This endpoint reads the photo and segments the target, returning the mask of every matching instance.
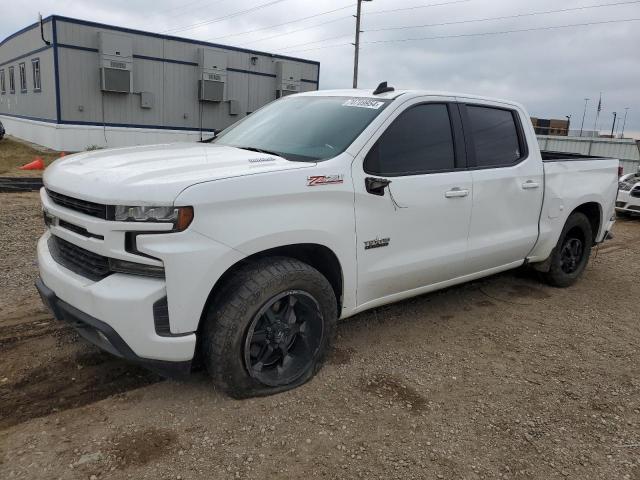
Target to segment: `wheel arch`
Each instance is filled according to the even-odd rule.
[[[584,214],[587,218],[591,226],[592,232],[592,243],[595,244],[602,224],[602,206],[597,202],[591,201],[582,204],[576,207],[567,218],[571,217],[571,214],[579,212]]]
[[[217,279],[210,292],[203,308],[197,329],[200,330],[211,302],[215,301],[217,295],[230,278],[243,266],[258,259],[269,257],[290,257],[306,263],[319,271],[330,283],[336,296],[338,317],[342,307],[344,288],[344,278],[342,266],[336,254],[330,248],[320,244],[312,243],[301,243],[275,247],[256,252],[238,261],[232,265]]]

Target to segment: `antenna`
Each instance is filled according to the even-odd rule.
[[[38,17],[38,19],[40,26],[41,37],[43,41],[46,45],[50,45],[50,41],[47,41],[44,37],[44,27],[42,15],[39,12]]]
[[[386,81],[380,83],[374,91],[373,94],[376,95],[388,92],[391,92],[395,90],[393,87],[388,86]]]

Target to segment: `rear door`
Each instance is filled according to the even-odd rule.
[[[464,169],[464,143],[458,110],[451,98],[430,98],[429,102],[417,99],[405,104],[392,114],[356,157],[352,165],[352,171],[354,184],[358,262],[358,305],[384,303],[384,298],[458,277],[465,273],[465,260],[472,201],[472,174]]]
[[[539,219],[543,198],[543,189],[544,176],[543,167],[535,136],[531,140],[531,149],[529,149],[523,122],[528,121],[513,107],[501,107],[491,103],[474,101],[474,103],[459,104],[464,127],[468,162],[473,182],[473,210],[469,233],[468,265],[475,273],[523,260],[534,246],[538,236]]]

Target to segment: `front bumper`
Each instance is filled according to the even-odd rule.
[[[43,283],[42,279],[38,278],[35,285],[44,303],[49,309],[57,320],[65,321],[71,325],[80,335],[91,343],[114,355],[142,365],[150,370],[167,377],[179,377],[188,374],[191,370],[191,360],[185,361],[166,361],[142,358],[136,354],[116,331],[107,324],[81,311],[57,297],[54,292]]]
[[[629,191],[619,191],[616,201],[616,210],[622,212],[635,213],[640,214],[640,198],[631,196]]]
[[[40,274],[39,291],[56,316],[69,322],[77,328],[77,320],[89,327],[79,330],[84,337],[104,349],[124,358],[145,363],[165,362],[182,364],[178,369],[184,369],[193,359],[196,342],[196,333],[190,333],[166,336],[159,335],[154,322],[153,305],[166,296],[166,285],[163,279],[115,273],[97,282],[92,281],[67,269],[55,261],[50,252],[47,243],[50,233],[46,232],[38,242],[37,252]]]

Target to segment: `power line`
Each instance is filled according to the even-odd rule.
[[[272,0],[272,1],[262,4],[243,10],[237,11],[233,13],[220,17],[199,22],[189,25],[181,27],[170,29],[162,33],[173,33],[198,28],[202,26],[211,24],[215,23],[249,13],[272,6],[274,5],[288,0]]]
[[[440,3],[430,4],[407,7],[392,9],[383,10],[370,12],[367,12],[367,15],[374,15],[393,12],[406,11],[425,8],[441,6],[468,2],[472,0],[456,0]]]
[[[222,36],[215,37],[208,40],[215,40],[227,38],[271,29],[290,24],[295,23],[314,18],[332,13],[343,10],[352,8],[356,4],[351,4],[344,7],[338,8],[331,10],[308,16],[285,22],[277,24],[236,33]],[[341,17],[338,19],[351,18],[351,15],[345,17]]]
[[[612,6],[619,6],[640,3],[640,0],[635,0],[631,1],[602,4],[552,10],[531,12],[495,17],[489,17],[457,21],[427,24],[378,28],[372,29],[368,29],[367,32],[372,32],[397,30],[428,27],[443,26],[470,23],[500,20],[517,18],[540,15],[559,13]]]
[[[640,21],[640,18],[631,18],[633,19],[610,20],[606,21],[592,22],[554,26],[539,27],[535,27],[524,29],[507,30],[494,32],[484,32],[465,34],[445,35],[437,36],[382,40],[362,42],[364,44],[375,44],[401,42],[444,39],[470,37],[489,36],[536,31],[558,29],[616,23]],[[340,43],[342,44],[327,45],[301,50],[284,50],[287,52],[302,52],[328,48],[332,48],[350,45],[350,43]]]
[[[489,17],[457,21],[436,23],[408,26],[384,27],[381,28],[367,29],[366,32],[374,32],[396,30],[418,28],[445,26],[470,23],[518,18],[539,15],[562,13],[573,11],[603,7],[627,5],[640,3],[640,0],[630,0],[630,1],[584,6],[570,8],[524,13],[495,17]],[[288,50],[293,48],[320,43],[327,41],[334,40],[351,36],[351,34],[345,34],[326,38],[319,40],[302,43],[282,48]]]
[[[345,16],[319,23],[312,26],[302,28],[265,37],[259,39],[246,42],[246,44],[251,44],[268,40],[274,38],[288,35],[304,31],[321,26],[343,20],[348,19],[354,18],[350,15],[349,16]]]
[[[352,18],[352,16],[345,16],[308,27],[303,28],[266,37],[248,42],[246,43],[249,44],[260,42],[274,38],[288,35],[296,33],[320,26],[330,23],[335,23],[335,22],[343,19]],[[456,0],[447,2],[410,7],[411,9],[432,7],[472,1],[473,0]],[[333,37],[324,40],[324,41],[350,36],[352,34]],[[406,9],[396,9],[394,10],[386,10],[382,12],[373,12],[376,13],[386,13]],[[357,4],[353,4],[333,11],[341,10],[355,6]],[[308,42],[309,44],[314,43],[318,43],[319,41],[314,42]]]
[[[171,12],[180,9],[185,9],[199,3],[202,3],[203,1],[208,2],[208,0],[194,0],[196,1],[188,2],[188,3],[176,6],[157,12],[158,15],[163,15],[169,12]],[[220,3],[227,0],[219,0],[215,2],[212,4],[214,5]]]
[[[391,43],[413,41],[426,40],[444,38],[453,38],[468,37],[490,35],[497,35],[535,31],[546,30],[595,25],[628,22],[639,21],[640,18],[634,18],[630,19],[610,20],[605,21],[589,22],[554,26],[538,27],[534,27],[523,29],[508,30],[493,32],[485,32],[466,34],[447,35],[427,37],[421,37],[401,39],[378,40],[365,42],[364,43],[370,44]]]

